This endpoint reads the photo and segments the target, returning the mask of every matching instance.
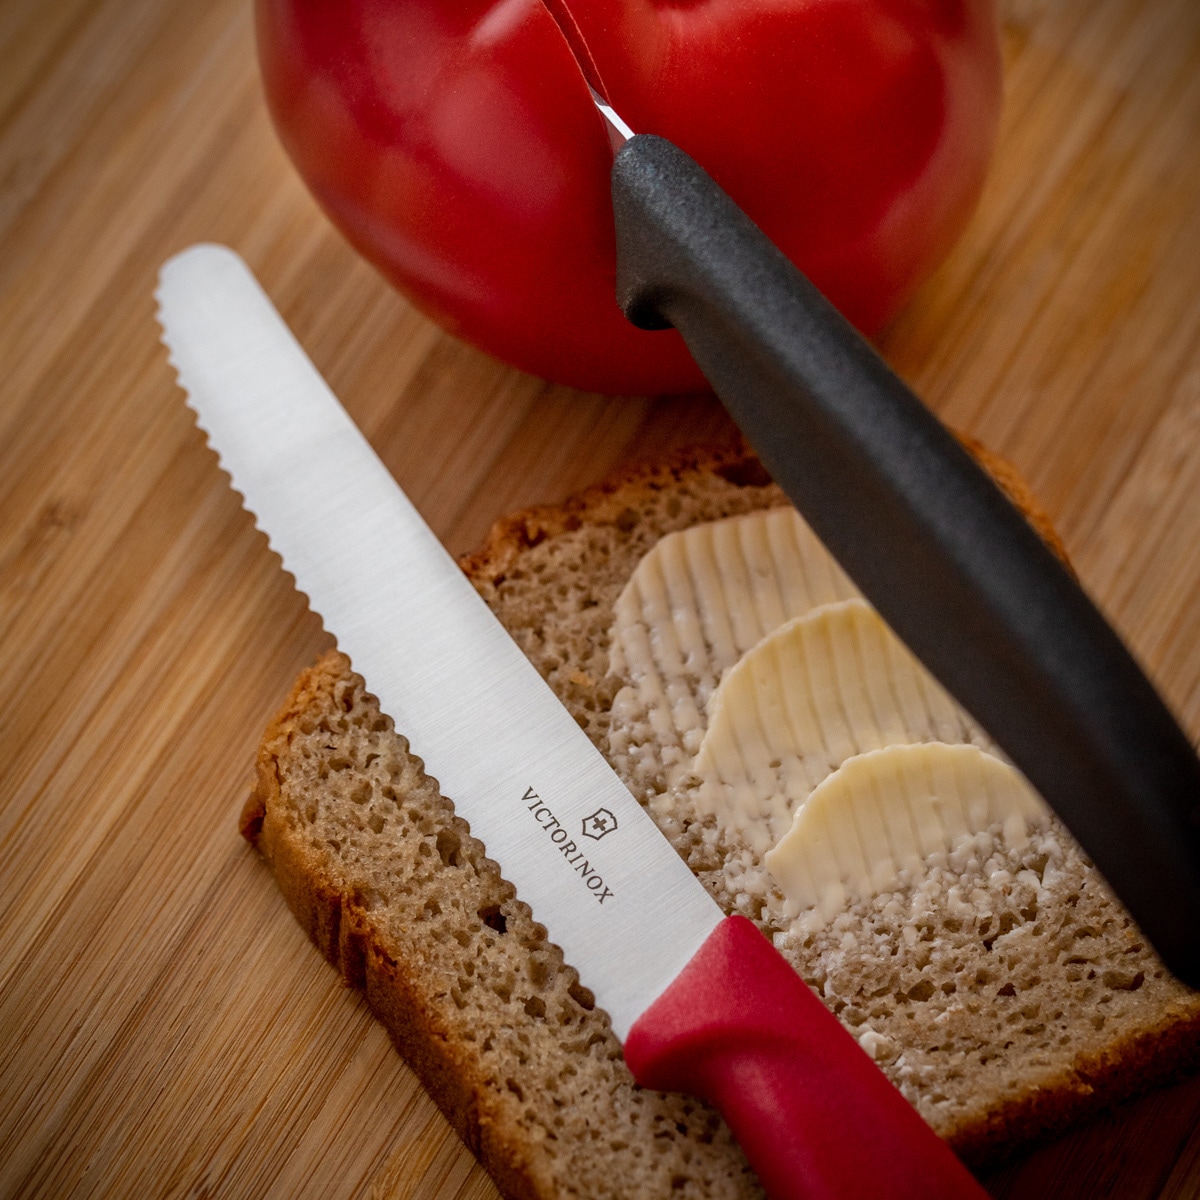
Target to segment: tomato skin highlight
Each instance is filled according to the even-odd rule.
[[[267,100],[283,144],[320,204],[355,247],[424,312],[462,339],[526,371],[591,391],[655,394],[700,389],[705,383],[675,331],[645,332],[629,326],[614,300],[615,258],[609,183],[612,150],[577,64],[542,0],[257,0],[258,47]],[[954,242],[975,203],[994,141],[1000,105],[1000,49],[990,0],[567,0],[615,108],[635,130],[667,136],[699,161],[792,260],[868,335],[893,316]]]

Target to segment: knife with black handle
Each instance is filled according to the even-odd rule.
[[[989,733],[1070,828],[1173,972],[1188,985],[1200,986],[1200,762],[1182,730],[1122,642],[1068,571],[981,468],[873,349],[692,158],[663,138],[629,133],[622,124],[611,178],[617,238],[617,299],[631,322],[647,330],[674,327],[773,478],[896,633]]]

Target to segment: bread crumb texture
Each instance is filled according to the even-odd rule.
[[[625,682],[608,671],[613,605],[639,560],[663,533],[785,502],[749,453],[690,453],[622,476],[556,507],[530,510],[498,523],[485,547],[463,563],[479,592],[723,908],[753,918],[931,1125],[977,1165],[1195,1063],[1200,1003],[1171,978],[1065,830],[1056,821],[1015,851],[992,829],[933,861],[924,876],[848,908],[820,930],[791,929],[767,899],[730,893],[712,820],[699,818],[643,738],[632,755],[630,730],[609,728],[613,700]],[[300,923],[349,984],[360,987],[399,1049],[507,1197],[750,1197],[762,1194],[737,1145],[713,1110],[689,1098],[642,1090],[633,1082],[605,1016],[431,780],[342,654],[330,653],[302,675],[259,747],[258,783],[243,815],[243,832],[264,854]]]

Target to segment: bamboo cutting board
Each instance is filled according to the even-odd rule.
[[[301,936],[263,867],[234,833],[259,733],[297,672],[329,643],[228,488],[182,404],[156,338],[151,291],[159,262],[196,239],[226,241],[243,254],[396,476],[453,551],[469,549],[504,510],[562,497],[628,459],[732,432],[712,399],[620,400],[569,392],[507,369],[441,334],[388,289],[333,233],[292,174],[269,128],[256,78],[249,5],[243,0],[0,0],[0,994],[0,1196],[483,1197],[496,1195],[366,1012]],[[1082,577],[1147,664],[1193,737],[1200,735],[1200,7],[1192,0],[1003,0],[1008,100],[994,171],[979,211],[953,255],[883,341],[884,351],[942,415],[1016,461],[1054,515]],[[1016,1163],[989,1181],[998,1197],[1188,1197],[1200,1194],[1200,1081],[1156,1093]]]

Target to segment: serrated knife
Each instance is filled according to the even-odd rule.
[[[440,787],[610,1016],[635,1079],[648,1088],[689,1091],[719,1108],[773,1200],[928,1200],[984,1196],[980,1187],[750,921],[724,916],[499,623],[411,504],[326,385],[240,258],[225,247],[200,244],[164,264],[157,293],[163,338],[198,423],[283,564]]]

